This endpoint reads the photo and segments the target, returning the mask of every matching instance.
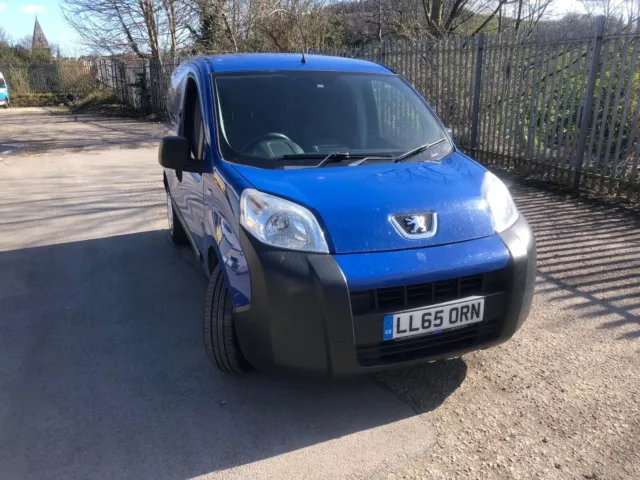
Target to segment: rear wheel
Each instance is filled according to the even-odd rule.
[[[238,344],[233,321],[233,308],[223,274],[218,265],[212,273],[207,290],[205,303],[204,320],[204,343],[209,357],[213,364],[222,372],[239,374],[252,368],[241,352]]]
[[[167,190],[166,194],[167,200],[167,212],[170,235],[172,240],[174,244],[179,245],[184,245],[188,244],[188,239],[185,232],[183,227],[179,220],[175,211],[174,212],[173,204],[170,193]]]

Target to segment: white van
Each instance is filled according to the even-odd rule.
[[[9,92],[8,87],[4,78],[1,72],[0,73],[0,106],[4,106],[4,108],[9,108]]]

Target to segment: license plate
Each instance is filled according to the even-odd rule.
[[[427,308],[402,312],[385,316],[383,323],[383,340],[389,340],[429,333],[435,333],[445,330],[483,321],[484,309],[484,297],[474,296],[463,299],[431,306]]]

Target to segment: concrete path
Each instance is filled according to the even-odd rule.
[[[197,477],[233,479],[338,478],[378,478],[425,454],[436,437],[424,415],[417,415],[410,406],[369,379],[332,383],[273,378],[257,373],[235,378],[217,373],[209,363],[202,343],[201,320],[206,279],[194,262],[190,249],[173,247],[167,235],[161,172],[154,147],[135,149],[105,148],[103,135],[118,139],[122,133],[145,140],[159,125],[141,124],[130,128],[128,121],[71,119],[40,113],[10,116],[11,125],[41,125],[31,140],[24,127],[10,140],[3,126],[0,143],[38,143],[43,136],[67,139],[54,142],[48,153],[37,155],[5,154],[0,172],[0,479],[172,479]],[[95,136],[88,148],[76,154],[65,147],[81,143],[87,134]],[[456,378],[448,391],[455,389],[461,380]]]
[[[57,107],[45,108],[25,107],[27,108],[13,108],[0,111],[0,157],[11,155],[31,155],[54,150],[83,151],[117,147],[124,148],[138,148],[151,145],[161,139],[164,129],[162,124],[125,118],[100,117],[89,115],[68,115],[66,109]]]
[[[532,312],[522,329],[508,343],[452,361],[433,363],[355,381],[327,383],[268,377],[257,373],[235,378],[220,375],[209,365],[200,336],[205,279],[188,248],[176,249],[167,238],[164,199],[155,147],[162,125],[128,120],[57,116],[39,110],[17,115],[11,108],[7,117],[1,109],[0,146],[19,140],[29,146],[0,156],[0,479],[172,479],[198,477],[216,479],[363,479],[392,478],[441,480],[564,479],[637,480],[640,476],[640,389],[638,361],[640,330],[640,219],[626,211],[513,182],[512,191],[520,210],[531,222],[538,244],[538,277]]]

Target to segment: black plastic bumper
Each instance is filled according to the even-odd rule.
[[[460,329],[402,340],[381,342],[383,313],[375,312],[364,315],[353,315],[352,299],[343,273],[332,255],[303,253],[279,250],[266,246],[242,230],[241,239],[251,277],[251,305],[235,310],[235,323],[240,347],[250,363],[260,370],[271,371],[275,370],[298,371],[333,376],[346,376],[370,373],[394,367],[459,356],[470,351],[493,346],[508,340],[524,322],[530,310],[535,282],[536,264],[535,242],[529,226],[522,216],[515,225],[499,235],[512,256],[509,266],[502,271],[494,273],[504,287],[485,292],[485,321]]]

